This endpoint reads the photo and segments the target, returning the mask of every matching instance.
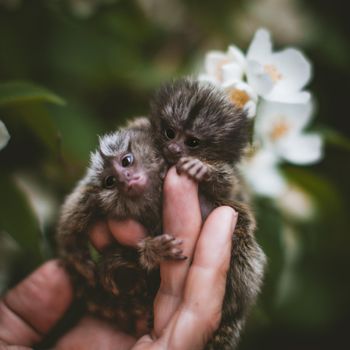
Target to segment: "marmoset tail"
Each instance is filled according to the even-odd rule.
[[[234,208],[238,213],[238,221],[232,238],[233,242],[230,268],[228,274],[221,323],[219,328],[207,345],[207,349],[225,350],[234,348],[238,342],[240,333],[249,309],[255,302],[261,287],[266,259],[254,236],[255,228],[255,220],[251,209],[247,201],[248,196],[241,183],[236,166],[248,142],[248,122],[245,112],[235,106],[220,89],[203,82],[199,82],[189,79],[181,79],[163,87],[157,92],[151,104],[151,113],[150,117],[157,144],[169,165],[176,164],[178,171],[187,173],[191,177],[199,182],[199,194],[203,219],[205,219],[212,209],[221,205],[228,205]]]

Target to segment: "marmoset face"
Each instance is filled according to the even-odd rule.
[[[206,83],[186,79],[182,79],[162,87],[156,94],[151,104],[151,120],[158,144],[167,161],[171,164],[176,163],[179,158],[185,156],[191,156],[203,160],[221,160],[231,162],[235,162],[239,157],[248,140],[247,118],[244,112],[233,105],[221,90]]]
[[[122,130],[106,135],[100,138],[100,144],[98,150],[91,155],[91,164],[88,171],[92,183],[100,189],[99,196],[103,207],[111,209],[118,203],[124,202],[130,200],[136,201],[142,197],[152,196],[152,192],[159,191],[159,187],[163,162],[154,148],[152,141],[147,134],[139,130],[122,129]]]

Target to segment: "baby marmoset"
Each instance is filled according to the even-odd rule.
[[[57,240],[60,255],[72,277],[77,294],[84,299],[89,311],[114,320],[122,327],[129,331],[133,329],[136,318],[152,310],[153,300],[159,285],[159,271],[150,271],[158,266],[160,261],[166,258],[183,259],[181,242],[168,235],[163,235],[161,231],[162,183],[165,172],[165,163],[159,151],[155,148],[149,120],[140,118],[128,127],[102,137],[98,149],[91,156],[91,163],[85,176],[67,198],[63,206],[58,226]],[[116,242],[101,251],[97,263],[93,258],[89,241],[89,232],[99,220],[105,222],[111,218],[119,220],[134,219],[146,228],[148,236],[140,242],[138,250],[121,245]]]
[[[145,267],[152,268],[164,257],[183,258],[179,243],[170,236],[161,234],[161,214],[162,173],[166,171],[163,158],[169,165],[176,164],[178,169],[200,182],[199,191],[203,219],[215,207],[226,204],[234,207],[240,216],[233,236],[232,254],[220,327],[208,345],[207,349],[230,349],[237,344],[247,311],[254,302],[261,286],[265,261],[265,256],[254,238],[255,222],[251,210],[244,200],[245,194],[239,181],[235,167],[248,140],[247,119],[243,111],[234,107],[222,92],[206,84],[184,79],[166,86],[159,90],[152,102],[151,119],[153,131],[149,130],[148,121],[139,121],[131,127],[101,139],[99,150],[93,154],[91,164],[87,174],[67,200],[63,208],[60,222],[58,239],[62,255],[76,279],[90,309],[116,320],[128,329],[136,318],[151,309],[155,293],[159,283],[157,272],[152,276],[146,272]],[[95,263],[91,257],[88,242],[88,230],[98,221],[110,217],[119,219],[133,218],[145,226],[150,236],[141,242],[139,253],[134,249],[115,244],[101,253],[101,262]],[[144,181],[144,175],[151,181]]]
[[[202,215],[204,219],[212,209],[221,205],[228,205],[234,208],[238,213],[238,221],[232,238],[233,242],[230,268],[228,272],[225,297],[223,306],[221,323],[219,328],[207,345],[207,349],[233,349],[236,345],[249,307],[255,302],[262,283],[266,258],[263,252],[257,243],[254,236],[255,222],[252,211],[244,199],[246,196],[240,183],[238,173],[235,167],[248,143],[248,121],[244,111],[235,107],[228,99],[224,92],[206,83],[187,79],[181,79],[165,86],[159,90],[152,102],[150,119],[156,136],[157,146],[161,151],[169,165],[176,164],[178,171],[186,173],[199,182],[199,192]]]

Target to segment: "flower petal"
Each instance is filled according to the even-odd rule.
[[[301,91],[309,81],[311,77],[311,64],[301,51],[293,48],[288,48],[282,51],[274,53],[272,51],[272,44],[269,31],[260,28],[256,33],[248,50],[247,57],[247,66],[246,73],[248,82],[257,92],[261,96],[269,100],[292,103],[302,103],[310,100],[310,93]]]
[[[253,188],[257,194],[269,197],[275,198],[281,195],[285,190],[287,184],[285,180],[279,171],[275,168],[267,168],[255,174],[256,178],[253,181]]]
[[[307,91],[302,91],[291,93],[279,91],[275,89],[272,91],[264,97],[267,100],[286,103],[299,104],[303,104],[309,102],[311,98],[311,93]]]
[[[247,52],[247,59],[257,61],[264,61],[271,55],[272,51],[272,44],[270,34],[266,29],[260,28],[262,29],[257,30]]]
[[[279,141],[289,137],[295,134],[300,134],[301,130],[306,126],[311,119],[313,106],[311,99],[309,102],[302,104],[292,104],[268,101],[263,99],[260,103],[255,124],[255,137],[260,140],[265,144],[270,144],[275,148],[279,146]]]
[[[247,117],[250,119],[255,117],[256,115],[257,105],[256,107],[256,102],[255,102],[252,100],[250,100],[244,107],[244,109],[247,113]]]
[[[269,94],[273,88],[274,83],[270,76],[266,73],[263,67],[259,62],[251,60],[247,60],[247,79],[248,83],[259,95],[264,96]]]
[[[211,51],[206,55],[205,60],[205,66],[206,74],[211,77],[210,81],[215,80],[217,84],[220,84],[222,81],[242,79],[243,75],[245,71],[246,62],[245,58],[243,54],[237,47],[233,46],[229,46],[227,53],[219,51]],[[208,77],[204,80],[209,80]]]
[[[227,59],[226,54],[220,51],[211,51],[207,53],[205,59],[205,69],[208,74],[215,74],[215,72],[216,68],[219,63],[220,62],[226,59]]]
[[[217,79],[214,79],[216,78],[208,74],[199,74],[197,78],[200,81],[204,81],[209,82],[215,85],[220,85],[220,82],[217,81]]]
[[[228,90],[233,89],[237,89],[245,92],[250,96],[248,97],[256,102],[257,102],[258,98],[257,94],[251,86],[245,82],[240,80],[234,80],[236,81],[228,82],[227,82],[223,84],[223,88],[227,89]]]
[[[240,65],[243,69],[245,69],[246,63],[246,59],[242,51],[238,48],[236,46],[230,45],[228,48],[227,55],[231,58],[233,62],[235,62]]]
[[[287,188],[287,184],[285,180],[281,174],[278,170],[277,165],[277,160],[275,156],[271,153],[265,150],[258,150],[252,157],[242,164],[242,172],[252,188],[257,194],[270,197],[275,198],[281,195]]]
[[[244,72],[243,67],[236,63],[232,63],[228,64],[225,64],[222,68],[223,83],[227,83],[236,81],[242,79]]]
[[[318,161],[322,158],[323,154],[323,150],[322,148],[323,144],[322,139],[319,134],[297,134],[292,137],[287,138],[281,141],[279,145],[280,154],[286,160],[292,163],[301,165],[314,163]]]
[[[311,77],[311,65],[304,55],[298,49],[289,48],[280,52],[274,53],[270,56],[270,61],[265,63],[275,66],[277,70],[281,75],[281,79],[277,81],[272,92],[275,90],[282,93],[291,93],[296,92],[302,89],[309,81]]]
[[[310,195],[301,188],[295,185],[289,184],[287,190],[278,198],[276,202],[279,207],[290,216],[298,220],[307,220],[311,218],[315,213],[315,206],[313,201]]]
[[[246,83],[242,81],[237,80],[230,83],[223,84],[223,87],[228,95],[228,97],[237,107],[241,108],[247,112],[248,118],[253,118],[256,114],[256,105],[258,97],[254,90]]]
[[[0,120],[0,150],[4,148],[7,144],[10,138],[10,136],[4,123]]]

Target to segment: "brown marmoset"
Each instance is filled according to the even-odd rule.
[[[64,204],[58,230],[58,240],[61,254],[75,281],[76,290],[86,301],[89,310],[115,320],[128,331],[132,329],[137,318],[151,311],[155,294],[159,285],[159,273],[150,271],[164,258],[183,259],[180,243],[169,235],[163,235],[161,227],[161,203],[163,176],[170,165],[176,164],[178,171],[186,173],[198,182],[202,216],[204,220],[212,209],[221,205],[231,205],[239,214],[238,222],[233,236],[233,246],[220,327],[208,344],[206,349],[233,349],[236,345],[249,308],[255,301],[261,287],[266,259],[254,236],[255,221],[237,171],[236,166],[248,141],[248,122],[245,113],[230,102],[223,92],[213,86],[188,79],[183,79],[162,87],[152,101],[150,117],[152,128],[146,119],[140,119],[127,128],[101,138],[99,149],[91,156],[91,164],[86,174]],[[110,218],[122,219],[129,218],[136,220],[146,227],[149,236],[140,242],[138,251],[116,243],[102,251],[98,262],[93,261],[89,246],[88,232],[95,223]]]
[[[256,225],[253,213],[247,200],[247,196],[241,183],[236,166],[248,142],[249,133],[247,116],[243,110],[236,107],[228,98],[225,93],[217,88],[206,83],[188,79],[181,79],[164,86],[157,92],[151,104],[150,118],[155,136],[157,147],[162,153],[169,166],[175,164],[179,172],[183,172],[199,182],[199,193],[202,215],[204,220],[213,208],[222,205],[228,205],[234,208],[238,213],[238,221],[232,237],[233,241],[230,267],[228,272],[225,295],[220,326],[207,345],[206,349],[222,350],[235,348],[248,311],[254,303],[261,288],[266,260],[265,255],[256,241],[254,233]]]
[[[159,286],[159,271],[156,269],[162,259],[183,259],[181,242],[170,235],[162,234],[161,219],[163,179],[166,171],[166,165],[160,153],[154,145],[149,120],[140,118],[128,127],[101,137],[98,149],[92,153],[90,165],[86,174],[66,200],[63,206],[58,224],[57,241],[59,253],[67,269],[71,274],[76,292],[84,301],[89,311],[114,321],[126,331],[133,331],[138,317],[151,313],[155,294]],[[120,245],[117,241],[100,252],[98,261],[94,261],[89,240],[89,231],[99,221],[106,221],[111,218],[119,220],[132,219],[142,224],[146,229],[147,235],[139,244],[139,250]]]

